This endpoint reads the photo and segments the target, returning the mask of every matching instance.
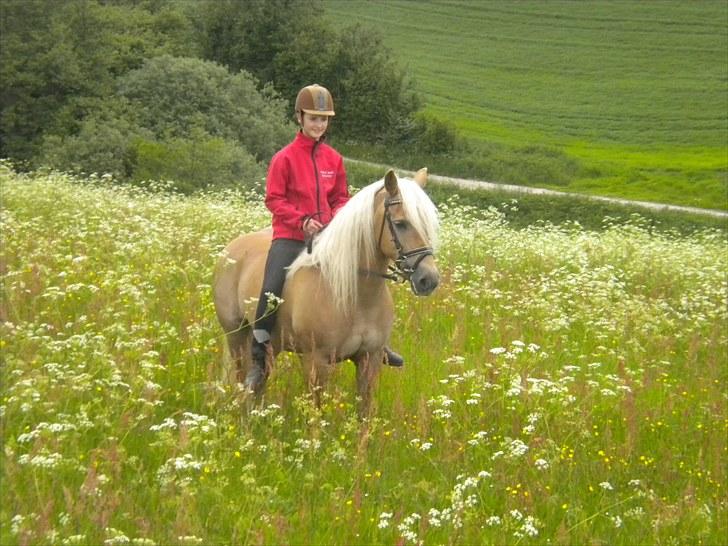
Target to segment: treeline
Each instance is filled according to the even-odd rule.
[[[300,87],[315,82],[328,86],[335,98],[337,115],[330,132],[337,142],[412,148],[422,153],[446,153],[453,145],[455,133],[442,123],[419,114],[420,101],[405,71],[394,61],[379,36],[355,24],[339,29],[326,19],[322,4],[315,0],[7,0],[0,2],[0,157],[11,159],[18,168],[50,167],[68,171],[110,173],[121,181],[174,180],[183,192],[213,185],[253,184],[262,178],[270,156],[293,136],[292,100]]]

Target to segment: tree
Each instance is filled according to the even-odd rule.
[[[215,184],[252,184],[258,180],[272,154],[289,140],[294,128],[286,119],[285,105],[269,87],[258,91],[258,82],[247,72],[232,74],[219,64],[192,58],[181,58],[164,55],[146,61],[141,67],[119,78],[115,95],[98,106],[82,123],[78,134],[62,138],[54,135],[45,138],[43,161],[51,166],[63,169],[110,172],[123,179],[163,178],[178,181],[180,189],[189,190]]]
[[[336,121],[331,128],[332,133],[343,138],[368,142],[396,142],[412,131],[414,124],[413,116],[419,106],[419,101],[405,72],[396,64],[379,35],[359,26],[338,29],[326,20],[323,5],[318,0],[251,0],[244,2],[233,0],[209,0],[196,5],[205,12],[193,15],[203,36],[199,39],[206,57],[234,69],[242,68],[252,73],[260,82],[270,82],[291,106],[298,90],[307,84],[318,83],[329,88],[334,96],[337,114]]]
[[[99,102],[114,93],[116,78],[141,66],[145,58],[167,53],[178,55],[198,54],[191,23],[176,7],[178,2],[163,0],[102,2],[98,0],[11,0],[0,4],[0,156],[29,160],[37,154],[44,136],[55,135],[60,138],[78,133],[82,122],[96,107]]]
[[[292,129],[286,122],[285,105],[268,86],[259,91],[254,77],[243,71],[234,75],[216,63],[190,58],[177,58],[166,55],[147,60],[143,66],[120,79],[118,94],[128,100],[141,126],[151,131],[158,139],[186,137],[196,128],[208,135],[239,142],[260,161],[268,161],[275,151],[289,140]]]

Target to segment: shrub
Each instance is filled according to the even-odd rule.
[[[229,187],[244,185],[251,187],[266,176],[264,167],[255,161],[254,157],[242,147],[234,142],[218,138],[201,136],[196,139],[173,139],[166,141],[139,140],[134,143],[135,168],[132,177],[133,181],[158,180],[169,180],[174,182],[174,188],[184,193],[190,193],[199,189]]]
[[[224,68],[208,61],[162,56],[149,61],[120,79],[118,92],[112,99],[91,104],[91,112],[82,123],[78,134],[73,136],[50,135],[44,139],[42,158],[44,164],[61,170],[111,173],[120,180],[171,179],[178,182],[178,189],[185,192],[210,186],[223,186],[243,183],[251,185],[265,172],[262,163],[267,162],[274,152],[286,143],[293,131],[291,124],[285,120],[285,105],[268,86],[258,92],[255,79],[245,72],[233,75]]]
[[[99,109],[95,114],[84,121],[78,134],[69,136],[49,135],[44,138],[39,157],[41,164],[61,170],[78,173],[83,172],[90,173],[94,172],[112,174],[116,179],[126,180],[134,170],[132,144],[136,139],[152,138],[151,133],[120,112],[125,108],[117,106]]]
[[[286,107],[269,86],[258,92],[256,79],[244,70],[234,75],[217,63],[190,58],[179,58],[166,55],[147,60],[140,69],[131,72],[122,78],[119,84],[119,94],[127,99],[137,113],[140,124],[151,131],[158,138],[185,138],[194,130],[199,129],[214,137],[238,142],[259,160],[266,161],[289,140],[292,129],[286,118]]]
[[[453,153],[458,146],[458,139],[457,132],[454,126],[448,122],[425,114],[419,114],[416,118],[414,130],[414,135],[415,145],[419,153],[437,155],[447,155]]]

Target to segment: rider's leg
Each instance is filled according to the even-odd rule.
[[[266,378],[266,356],[270,348],[270,338],[275,322],[275,307],[279,303],[271,302],[270,308],[268,294],[272,294],[277,298],[281,297],[285,280],[287,269],[304,248],[304,242],[288,239],[277,239],[272,242],[266,262],[263,284],[256,312],[256,318],[253,328],[253,340],[251,350],[253,362],[245,383],[251,385],[258,385]]]
[[[399,367],[403,366],[404,362],[404,358],[399,354],[387,346],[384,346],[384,363],[390,366],[395,367]]]

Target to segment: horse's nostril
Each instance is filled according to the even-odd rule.
[[[436,276],[427,275],[423,275],[418,277],[415,281],[416,293],[419,295],[428,295],[436,288],[438,284],[438,280]]]

